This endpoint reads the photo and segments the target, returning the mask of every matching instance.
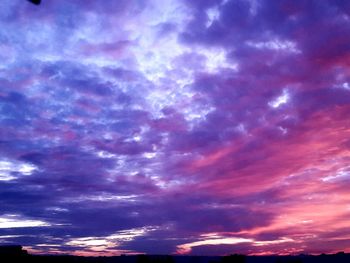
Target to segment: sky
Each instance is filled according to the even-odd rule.
[[[237,253],[249,255],[350,252],[350,2],[345,0],[66,0],[45,0],[38,6],[24,0],[0,0],[0,244],[21,244],[32,253],[44,254],[101,255],[135,254],[222,255]]]

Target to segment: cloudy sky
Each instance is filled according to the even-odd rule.
[[[0,0],[0,244],[21,244],[34,253],[67,253],[79,255],[111,255],[141,253],[163,254],[222,255],[232,253],[258,254],[327,253],[350,250],[350,2],[345,0],[111,0],[43,0],[39,7],[24,0]]]

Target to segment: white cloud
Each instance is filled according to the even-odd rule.
[[[105,251],[111,248],[115,248],[122,243],[131,241],[140,236],[146,236],[149,232],[154,231],[159,227],[149,226],[147,227],[136,228],[118,231],[111,235],[104,237],[92,237],[74,238],[67,242],[66,245],[71,246],[76,246],[89,249],[95,251]]]
[[[247,41],[246,44],[251,47],[253,47],[257,49],[263,49],[278,50],[282,50],[286,52],[292,53],[296,53],[297,54],[302,52],[297,48],[297,47],[296,43],[291,41],[286,40],[274,39],[273,40],[265,41]]]
[[[205,234],[201,235],[200,240],[198,241],[193,242],[180,245],[177,246],[177,253],[180,254],[185,254],[190,253],[193,247],[209,245],[231,245],[243,243],[249,243],[254,241],[255,240],[246,238],[238,237],[226,237],[221,235],[217,233],[208,233],[210,234]]]
[[[213,8],[209,8],[206,12],[208,17],[208,22],[207,20],[206,26],[207,28],[211,26],[213,23],[214,22],[219,18],[220,14],[218,7],[211,7]]]
[[[37,227],[50,226],[52,225],[44,221],[38,220],[33,220],[20,217],[22,216],[16,215],[8,214],[0,217],[0,229],[3,228],[3,229],[10,228],[14,228],[33,227]]]
[[[268,103],[270,107],[275,108],[277,108],[284,104],[286,104],[288,102],[290,98],[289,94],[287,90],[283,90],[283,93],[272,101],[271,101]]]
[[[1,160],[0,161],[0,181],[9,181],[17,178],[16,172],[17,173],[19,173],[23,175],[31,175],[34,171],[38,169],[37,167],[31,164],[23,162],[20,162],[16,160],[3,159]]]
[[[296,241],[292,239],[287,237],[282,237],[282,238],[275,240],[259,241],[255,241],[254,240],[253,245],[258,246],[263,246],[279,244],[284,243],[294,242]]]
[[[322,178],[320,179],[324,182],[335,182],[344,180],[349,179],[350,179],[350,171],[348,171],[349,167],[345,168],[343,168],[338,170],[335,174],[331,175]]]

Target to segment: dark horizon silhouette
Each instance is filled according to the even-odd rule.
[[[14,261],[24,263],[68,263],[72,262],[89,263],[193,263],[273,263],[350,263],[350,255],[343,252],[333,254],[309,255],[282,255],[260,256],[248,256],[240,254],[234,254],[226,256],[192,256],[170,255],[149,255],[145,254],[137,255],[130,255],[89,257],[66,255],[31,255],[19,245],[8,245],[4,246],[0,246],[0,262],[12,262]]]

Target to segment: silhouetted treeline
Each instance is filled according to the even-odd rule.
[[[17,262],[26,263],[193,263],[271,263],[350,263],[350,255],[342,252],[331,255],[327,255],[323,254],[318,256],[303,255],[295,256],[247,256],[235,254],[233,255],[221,257],[191,256],[180,256],[148,255],[125,256],[111,257],[86,257],[68,256],[30,255],[20,246],[0,246],[0,263],[8,263]]]

